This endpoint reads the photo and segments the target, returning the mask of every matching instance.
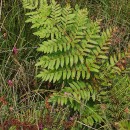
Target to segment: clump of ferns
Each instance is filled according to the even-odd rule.
[[[31,9],[31,11],[25,15],[28,15],[28,19],[26,22],[32,22],[32,28],[35,28],[36,32],[33,34],[39,37],[44,41],[39,45],[38,51],[42,53],[36,65],[40,68],[40,73],[37,77],[41,78],[43,81],[47,81],[51,83],[59,84],[59,91],[55,92],[51,95],[50,101],[54,104],[67,105],[75,111],[78,111],[80,114],[80,118],[83,122],[87,124],[92,125],[96,122],[101,122],[102,120],[101,116],[98,113],[97,105],[96,102],[98,102],[97,95],[100,91],[106,87],[111,87],[111,82],[113,75],[121,73],[121,68],[117,66],[118,61],[125,57],[126,53],[113,54],[109,55],[110,47],[111,43],[110,40],[115,29],[111,28],[101,31],[99,21],[94,22],[88,18],[88,13],[87,9],[80,9],[77,5],[75,8],[71,8],[69,5],[62,7],[53,0],[49,5],[46,0],[23,0],[24,8]]]

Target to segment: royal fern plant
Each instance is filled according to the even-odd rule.
[[[61,88],[60,85],[58,91],[52,94],[50,101],[55,104],[59,104],[63,106],[67,105],[74,110],[80,112],[80,117],[84,123],[91,125],[95,122],[99,122],[103,121],[99,114],[97,114],[96,104],[94,107],[92,103],[99,99],[95,99],[100,90],[101,91],[102,87],[106,87],[111,86],[110,77],[111,79],[113,74],[120,74],[121,68],[116,65],[121,59],[125,57],[125,53],[121,53],[118,55],[114,54],[110,56],[109,51],[111,44],[110,40],[113,32],[114,32],[114,28],[105,29],[101,32],[99,20],[93,21],[88,17],[88,13],[87,9],[80,9],[76,4],[76,8],[71,8],[68,4],[64,7],[58,4],[53,0],[48,4],[46,0],[23,0],[23,7],[29,11],[26,15],[28,16],[27,23],[30,22],[32,23],[32,28],[36,31],[33,33],[44,41],[39,45],[38,50],[41,54],[36,65],[39,67],[40,73],[36,76],[44,81],[61,84]]]

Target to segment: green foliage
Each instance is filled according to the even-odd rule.
[[[56,0],[60,5],[52,3],[48,0],[49,6],[45,0],[23,0],[25,9],[22,8],[21,4],[22,0],[1,0],[0,11],[1,12],[0,53],[0,129],[14,130],[17,129],[41,129],[41,125],[47,130],[60,130],[67,129],[76,130],[101,129],[110,130],[114,129],[121,130],[129,130],[130,128],[130,76],[130,46],[129,39],[130,1],[126,0]],[[49,63],[39,58],[40,67],[38,67],[41,72],[54,70],[54,75],[51,80],[49,77],[48,82],[43,82],[35,77],[39,72],[35,66],[36,60],[41,55],[49,57]],[[103,34],[107,41],[102,42],[103,46],[100,47],[98,39],[99,40]],[[89,17],[85,9],[80,11],[79,7],[75,7],[76,3],[82,8],[87,7],[89,11]],[[116,27],[118,27],[116,34],[113,29],[104,29],[110,25]],[[18,52],[17,56],[12,54],[12,48],[16,46]],[[62,69],[61,77],[54,80],[57,71],[58,72]],[[30,30],[30,24],[26,24],[25,21],[27,16],[31,17],[26,22],[32,22],[32,30]],[[37,47],[37,43],[41,44],[39,48],[40,54],[33,50]],[[89,18],[96,19],[100,19],[101,23],[90,20]],[[49,66],[50,61],[50,56],[55,63]],[[65,6],[66,3],[70,3],[74,9],[69,6]],[[94,30],[94,27],[99,28],[97,34]],[[48,96],[50,103],[45,100]],[[96,34],[98,38],[93,38],[94,34]],[[79,29],[83,24],[85,28]],[[31,33],[35,31],[36,37]],[[122,53],[125,49],[129,52]],[[48,83],[49,80],[55,83]],[[79,68],[81,63],[83,67]],[[26,12],[30,12],[25,16]],[[85,23],[83,17],[86,18]],[[83,50],[84,54],[80,54]],[[46,67],[42,63],[47,64]],[[74,70],[77,66],[78,70]],[[8,81],[12,82],[10,85]],[[62,56],[64,57],[62,62]],[[91,64],[85,64],[89,62]],[[85,70],[87,66],[87,71]]]
[[[24,2],[23,6],[24,8],[29,9],[35,9],[39,7],[40,7],[46,3],[46,0],[22,0],[23,4]]]
[[[130,128],[130,124],[129,120],[123,120],[119,122],[118,125],[118,129],[121,130],[129,130]]]
[[[84,122],[86,124],[93,125],[94,122],[101,122],[102,120],[102,119],[96,111],[95,108],[92,107],[89,102],[91,99],[91,105],[93,101],[94,102],[96,98],[96,94],[95,90],[93,90],[92,86],[89,84],[85,84],[84,82],[78,81],[79,82],[75,82],[69,83],[69,87],[65,87],[58,93],[53,93],[52,97],[50,98],[50,102],[55,103],[53,104],[57,103],[61,105],[61,106],[68,105],[70,105],[68,106],[76,111],[80,112],[80,120]]]
[[[51,5],[44,4],[42,9],[41,8],[36,11],[28,13],[29,17],[30,18],[26,21],[28,22],[32,22],[33,23],[32,28],[36,28],[37,32],[33,33],[41,38],[45,39],[38,49],[38,51],[42,52],[45,54],[44,55],[40,57],[39,61],[36,66],[41,66],[42,70],[40,74],[37,76],[42,78],[42,80],[51,82],[51,81],[55,82],[61,80],[71,80],[75,79],[78,80],[82,78],[83,79],[89,79],[91,75],[91,72],[99,72],[99,68],[100,68],[97,62],[103,62],[108,59],[106,55],[109,49],[109,45],[108,42],[107,42],[111,35],[111,29],[107,29],[107,30],[101,33],[100,30],[100,26],[99,28],[98,22],[93,22],[87,17],[88,13],[86,9],[81,10],[77,8],[75,10],[71,8],[68,6],[63,8],[58,4],[57,4],[53,1]]]
[[[113,54],[109,54],[111,44],[110,40],[115,29],[110,28],[102,31],[100,27],[100,22],[96,21],[94,22],[88,17],[88,13],[87,9],[80,9],[77,5],[73,10],[69,5],[62,7],[53,0],[50,5],[45,1],[39,5],[37,1],[33,2],[34,1],[30,2],[26,0],[23,0],[24,7],[32,10],[26,14],[28,18],[26,22],[32,22],[32,28],[35,30],[34,35],[39,37],[44,41],[39,45],[38,51],[42,54],[39,59],[36,65],[40,67],[40,73],[37,77],[41,78],[44,81],[52,82],[61,84],[62,87],[58,86],[60,91],[53,93],[50,98],[50,102],[63,106],[67,105],[75,111],[77,111],[80,115],[79,121],[80,120],[85,124],[93,126],[95,122],[104,122],[100,115],[99,106],[102,98],[98,95],[102,95],[104,93],[104,89],[108,88],[111,89],[113,84],[112,81],[115,75],[120,74],[123,69],[116,64],[126,57],[126,53]]]
[[[91,97],[91,93],[92,93],[94,98],[95,96],[93,92],[92,88],[90,84],[88,85],[88,89],[86,89],[86,84],[85,86],[84,82],[71,82],[73,83],[69,83],[69,86],[71,87],[64,87],[59,94],[59,95],[56,93],[54,93],[52,98],[51,99],[53,103],[57,102],[58,100],[58,104],[65,105],[67,105],[69,101],[69,105],[70,104],[72,105],[70,106],[76,110],[78,109],[79,110],[82,104],[83,104],[85,103],[81,101],[89,101]],[[92,99],[95,100],[95,98]],[[80,93],[81,95],[78,94]]]
[[[130,97],[129,93],[130,91],[130,77],[129,79],[128,75],[125,75],[121,76],[114,76],[114,77],[111,84],[112,84],[112,89],[108,91],[105,91],[104,95],[103,92],[99,92],[101,93],[98,95],[101,103],[106,105],[105,112],[105,114],[110,123],[113,124],[113,122],[118,122],[123,119],[129,119],[129,115],[130,101],[129,103]]]

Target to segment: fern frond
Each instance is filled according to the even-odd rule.
[[[40,9],[38,9],[34,12],[26,14],[30,17],[27,21],[27,22],[31,22],[33,23],[32,28],[37,28],[37,32],[33,33],[41,38],[46,38],[47,40],[42,43],[38,49],[38,51],[42,52],[47,55],[42,56],[37,64],[37,65],[41,67],[44,72],[42,72],[37,76],[39,77],[41,76],[43,80],[48,81],[46,80],[52,81],[53,77],[58,77],[53,80],[53,81],[64,80],[73,78],[79,80],[81,76],[84,79],[89,79],[91,75],[91,72],[99,72],[99,65],[96,63],[97,59],[107,59],[107,58],[104,52],[109,49],[108,48],[107,44],[106,46],[106,42],[110,37],[110,31],[108,30],[102,33],[102,35],[99,34],[100,30],[100,28],[97,22],[93,22],[87,17],[88,13],[89,12],[85,9],[80,10],[80,9],[75,10],[73,9],[69,6],[63,8],[58,4],[54,1],[49,6],[47,3],[43,5]],[[69,76],[72,74],[74,76]]]
[[[46,0],[22,0],[23,6],[25,9],[29,9],[33,10],[39,8],[40,8],[44,5],[48,3],[47,2]]]
[[[81,106],[82,106],[84,102],[86,102],[90,100],[91,96],[93,97],[97,95],[94,94],[96,94],[92,88],[93,87],[89,84],[86,85],[84,82],[78,81],[77,82],[73,82],[69,83],[69,87],[65,87],[58,93],[53,93],[52,97],[50,99],[51,103],[52,102],[58,103],[62,105],[71,104],[71,107],[75,109],[75,110],[79,110]],[[95,99],[96,98],[92,98],[94,102]],[[76,106],[74,105],[77,104]]]
[[[88,124],[92,126],[94,123],[95,122],[101,122],[102,120],[102,118],[95,112],[94,108],[89,107],[91,106],[86,106],[87,103],[91,98],[94,102],[95,100],[96,94],[95,90],[93,90],[92,86],[89,84],[87,83],[86,85],[84,82],[78,81],[77,82],[73,82],[69,83],[69,87],[64,87],[61,91],[57,93],[53,93],[53,94],[50,99],[50,103],[51,102],[55,104],[59,103],[58,104],[63,106],[69,104],[70,107],[76,111],[82,111],[83,118],[82,116],[81,119],[85,124]]]

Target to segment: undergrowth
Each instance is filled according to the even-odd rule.
[[[103,129],[106,130],[126,130],[130,129],[130,109],[129,98],[130,88],[130,36],[129,32],[130,12],[130,2],[126,0],[122,1],[112,0],[71,0],[57,1],[60,5],[55,4],[48,0],[49,8],[63,15],[61,10],[63,9],[66,13],[70,13],[70,20],[69,26],[64,27],[61,23],[67,18],[66,14],[61,20],[57,19],[56,28],[61,26],[61,31],[57,31],[51,28],[50,33],[52,37],[50,37],[41,33],[39,27],[31,29],[32,24],[24,22],[30,17],[25,15],[30,11],[24,8],[21,0],[2,0],[1,7],[1,11],[2,15],[0,24],[1,28],[0,37],[0,112],[0,129],[5,130],[14,130],[18,129],[29,130],[76,130],[90,130],[94,129],[99,130]],[[81,47],[77,45],[80,42],[76,41],[71,45],[62,46],[62,43],[69,43],[65,41],[60,41],[61,46],[53,46],[54,44],[49,45],[48,40],[59,39],[60,36],[67,37],[63,32],[67,32],[68,36],[68,41],[71,35],[74,40],[74,36],[72,26],[83,25],[82,22],[86,20],[85,28],[77,35],[80,40],[88,40],[88,36],[85,39],[86,31],[91,30],[99,37],[90,41],[89,40],[88,44]],[[103,42],[105,53],[101,53],[102,57],[94,59],[98,47],[97,44],[102,39],[105,34],[107,36],[106,41]],[[51,61],[43,60],[45,58],[50,58],[55,59],[55,54],[59,59],[59,55],[68,57],[63,62],[63,58],[60,59],[59,63],[56,67],[57,60],[54,64]],[[51,77],[43,74],[44,70],[50,72],[50,70],[54,70],[54,75]],[[85,64],[87,69],[84,68],[80,74],[76,67]],[[66,52],[67,50],[72,50],[73,47],[77,49],[75,54]],[[48,15],[47,8],[42,9],[41,6],[42,15],[44,14]],[[84,53],[80,54],[84,46],[86,49],[86,56]],[[88,59],[88,53],[91,64],[87,65],[86,59]],[[41,79],[35,77],[41,72],[42,74]],[[39,8],[35,7],[30,12],[35,11],[39,11]],[[58,70],[62,70],[62,74],[57,77]],[[76,60],[76,53],[78,56],[78,62],[71,62]],[[35,20],[33,14],[32,15],[30,20]],[[37,62],[41,66],[39,67],[35,66]],[[47,31],[47,27],[44,28],[44,33]],[[71,71],[65,71],[66,67]],[[97,33],[93,30],[97,28]],[[34,36],[33,33],[39,36],[41,37]],[[41,22],[38,26],[42,27]],[[37,52],[37,47],[38,49],[41,52]],[[85,35],[81,35],[83,31]],[[62,53],[58,53],[60,49]],[[49,15],[48,18],[53,17]],[[60,16],[55,13],[54,15]],[[72,74],[71,70],[74,70]]]

